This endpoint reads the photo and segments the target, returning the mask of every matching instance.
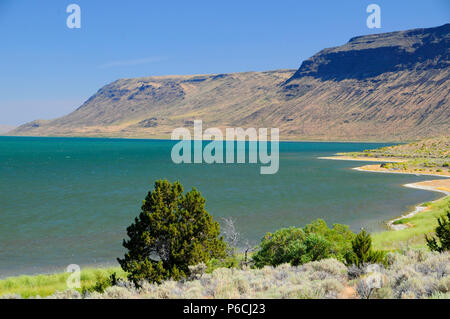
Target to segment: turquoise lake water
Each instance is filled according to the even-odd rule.
[[[139,213],[142,200],[158,178],[166,178],[171,181],[179,180],[188,191],[194,186],[206,197],[207,209],[219,223],[223,217],[232,216],[241,237],[257,245],[264,233],[288,226],[302,226],[317,218],[324,218],[328,224],[337,223],[349,224],[356,232],[363,226],[373,231],[382,229],[385,221],[406,211],[416,204],[441,197],[438,193],[406,188],[402,184],[430,179],[424,176],[370,173],[351,170],[364,162],[321,160],[316,157],[331,155],[337,152],[356,151],[384,146],[388,144],[354,143],[322,143],[280,142],[280,169],[275,175],[260,175],[260,164],[173,164],[169,153],[175,142],[162,140],[0,137],[0,277],[22,274],[63,271],[68,264],[91,265],[116,265],[116,257],[123,257],[122,240],[126,235],[126,228]]]

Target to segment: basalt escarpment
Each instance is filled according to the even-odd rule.
[[[409,140],[433,136],[449,135],[450,129],[450,104],[449,100],[450,78],[450,23],[436,28],[418,29],[356,37],[343,46],[325,49],[303,62],[298,70],[284,70],[205,75],[148,77],[118,80],[102,88],[71,114],[51,121],[33,121],[13,130],[9,135],[62,136],[93,136],[167,138],[174,128],[182,126],[193,127],[189,124],[195,119],[202,119],[207,127],[279,127],[281,139],[316,140]]]

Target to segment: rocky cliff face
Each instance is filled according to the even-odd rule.
[[[450,52],[449,44],[450,40],[450,23],[440,27],[371,35],[352,38],[346,45],[325,49],[303,62],[299,69],[290,80],[309,76],[323,80],[333,80],[340,81],[346,79],[352,79],[363,80],[379,76],[384,73],[408,70],[425,71],[435,69],[443,69],[450,66],[449,56]]]
[[[407,140],[425,137],[450,134],[450,105],[449,101],[450,75],[450,24],[439,27],[356,37],[343,46],[323,50],[304,62],[297,71],[287,70],[208,75],[152,77],[118,80],[102,88],[79,108],[67,116],[51,121],[35,121],[24,125],[9,133],[13,135],[80,136],[105,136],[167,138],[175,127],[192,127],[193,119],[203,119],[205,127],[279,127],[282,139],[337,140]]]
[[[450,24],[439,27],[356,37],[343,46],[323,50],[304,62],[294,75],[284,83],[281,90],[286,100],[286,108],[293,118],[291,134],[296,129],[299,135],[324,138],[316,124],[324,125],[329,134],[344,140],[346,136],[352,139],[376,139],[387,140],[391,137],[400,140],[414,139],[421,137],[436,136],[450,134],[450,104],[449,100],[450,78]]]

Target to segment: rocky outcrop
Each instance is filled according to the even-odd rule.
[[[450,66],[450,23],[439,27],[371,35],[352,38],[347,44],[333,48],[325,49],[303,62],[300,68],[287,82],[309,76],[323,80],[333,80],[340,81],[346,79],[364,80],[378,76],[384,73],[408,70],[423,71],[435,69],[440,70]]]

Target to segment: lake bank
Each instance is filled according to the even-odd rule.
[[[403,184],[404,187],[442,193],[444,196],[431,202],[419,203],[412,210],[398,217],[391,219],[386,222],[387,230],[380,232],[376,232],[372,234],[374,246],[378,249],[391,250],[407,247],[422,248],[426,247],[424,236],[426,234],[431,234],[436,226],[436,218],[444,214],[450,203],[450,178],[450,174],[448,171],[438,172],[424,169],[420,171],[396,168],[395,170],[383,167],[382,164],[371,164],[353,168],[354,170],[364,172],[425,176],[432,176],[443,177],[446,179],[432,180]],[[321,158],[325,159],[351,161],[370,161],[387,163],[392,162],[402,163],[406,159],[378,158],[371,158],[357,157],[338,155],[340,156]]]
[[[378,164],[376,165],[367,165],[354,168],[354,170],[380,173],[416,175],[429,176],[433,176],[450,178],[450,173],[447,171],[443,172],[439,172],[428,170],[421,171],[419,172],[411,170],[394,170],[385,168]],[[450,179],[446,179],[442,180],[430,180],[421,182],[404,184],[403,186],[418,189],[443,193],[445,196],[433,202],[436,202],[450,195]],[[395,230],[401,230],[412,226],[406,224],[399,224],[398,221],[406,218],[410,218],[419,213],[428,210],[421,203],[415,206],[413,211],[399,217],[389,220],[387,223],[388,228]]]
[[[431,180],[422,182],[406,184],[403,186],[407,187],[425,190],[439,192],[446,195],[440,199],[433,201],[432,203],[438,202],[450,194],[450,180]],[[405,229],[409,227],[414,227],[409,224],[398,223],[403,219],[410,218],[421,212],[425,212],[428,208],[422,204],[417,205],[413,211],[394,219],[390,220],[387,224],[390,229],[395,230],[400,230]]]
[[[423,169],[419,171],[416,170],[395,168],[395,169],[383,167],[383,164],[371,164],[358,167],[354,167],[353,169],[359,171],[394,174],[401,174],[421,176],[433,176],[450,178],[450,172],[448,171],[431,170]],[[450,195],[450,179],[445,179],[443,180],[431,180],[413,183],[404,184],[403,186],[418,189],[443,193],[445,196],[433,202],[436,202],[449,195]],[[321,157],[318,159],[332,160],[355,161],[377,162],[390,163],[399,163],[406,162],[406,159],[383,157],[372,158],[370,157],[355,156],[335,155],[337,156]],[[399,217],[392,219],[387,222],[388,227],[393,230],[399,230],[407,228],[407,225],[399,225],[395,223],[401,219],[413,217],[416,214],[426,210],[420,203],[412,211]]]

